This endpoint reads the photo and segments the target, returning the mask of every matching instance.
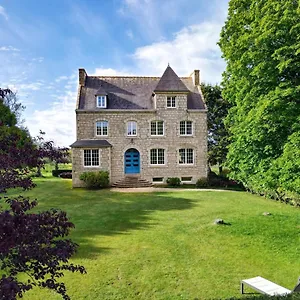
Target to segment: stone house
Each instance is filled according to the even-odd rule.
[[[168,177],[179,177],[183,183],[194,183],[201,177],[207,177],[207,110],[200,87],[199,70],[195,70],[189,77],[179,77],[169,65],[161,77],[123,76],[88,76],[84,69],[79,69],[79,85],[76,114],[77,141],[71,145],[73,164],[73,187],[79,187],[84,184],[79,178],[80,174],[86,171],[94,171],[105,170],[110,173],[110,184],[120,184],[128,178],[136,178],[136,182],[165,183]]]

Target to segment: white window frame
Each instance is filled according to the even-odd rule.
[[[107,97],[104,95],[97,95],[96,98],[96,104],[97,108],[107,108]],[[99,100],[100,98],[100,102],[99,104]]]
[[[150,135],[153,136],[164,136],[165,129],[164,122],[163,120],[154,120],[150,122]],[[158,123],[162,123],[162,130],[163,130],[162,134],[158,134]],[[152,134],[152,124],[155,123],[155,134]]]
[[[91,168],[100,167],[100,149],[88,148],[84,149],[83,150],[83,157],[82,155],[83,161],[83,166],[86,168]],[[85,165],[85,151],[90,151],[90,159],[91,165]],[[98,164],[96,165],[97,164],[92,164],[93,160],[92,159],[92,155],[93,151],[97,151],[95,152],[98,153]]]
[[[127,136],[132,137],[137,136],[137,130],[138,130],[137,126],[137,122],[135,121],[128,121],[126,125],[126,129],[127,133],[126,131]],[[135,133],[131,133],[134,131],[135,130]],[[135,125],[135,129],[134,126],[133,125]]]
[[[193,136],[193,121],[189,120],[185,120],[181,121],[179,123],[179,135],[182,136]],[[187,131],[187,123],[190,122],[191,124],[191,133],[188,134]],[[184,133],[182,135],[181,130],[181,125],[184,121]]]
[[[100,121],[96,121],[96,136],[108,136],[108,130],[109,125],[108,121],[104,120],[98,120]],[[105,135],[103,132],[104,126],[101,125],[104,123],[106,123],[106,129],[107,127],[106,132],[107,132]],[[100,128],[100,134],[98,134],[98,123],[100,123],[101,124],[99,128]]]
[[[166,164],[166,150],[163,148],[152,148],[151,150],[150,148],[149,155],[149,164],[152,166],[165,166]],[[157,163],[159,162],[158,157],[158,152],[159,150],[163,150],[163,163]],[[156,150],[156,163],[152,163],[151,156],[151,154],[153,150]]]
[[[166,101],[166,107],[169,108],[176,108],[176,96],[167,96]],[[168,105],[168,101],[172,101],[170,103],[170,105]]]
[[[178,164],[181,165],[194,165],[195,159],[195,150],[192,148],[182,148],[178,149]],[[187,156],[188,150],[192,150],[192,163],[188,163],[187,160]],[[181,162],[181,157],[180,153],[181,151],[179,150],[184,150],[184,160],[185,161]]]

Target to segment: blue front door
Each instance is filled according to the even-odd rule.
[[[128,149],[125,153],[124,161],[125,163],[125,174],[133,174],[140,173],[140,155],[138,151],[138,150],[131,148],[132,149]]]

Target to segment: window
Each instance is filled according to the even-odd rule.
[[[179,164],[193,164],[194,162],[194,153],[193,149],[188,148],[186,149],[179,149]]]
[[[163,177],[153,177],[152,180],[153,183],[163,183]]]
[[[106,121],[100,121],[96,122],[96,135],[101,136],[107,136],[108,134],[108,122]]]
[[[152,121],[151,124],[151,135],[157,136],[158,135],[164,135],[164,125],[163,121]]]
[[[192,135],[192,121],[181,121],[180,124],[180,135]]]
[[[131,121],[127,123],[127,135],[130,136],[136,136],[137,134],[137,123],[135,121]]]
[[[191,182],[192,181],[192,177],[181,177],[181,181],[184,182]]]
[[[150,164],[155,165],[164,165],[165,163],[165,150],[163,149],[151,149],[150,152]]]
[[[99,166],[99,149],[85,149],[84,152],[84,166]]]
[[[176,97],[174,96],[170,97],[167,97],[167,107],[170,108],[175,108],[176,106]]]
[[[100,108],[106,108],[107,106],[106,96],[98,96],[96,97],[97,101],[97,107]]]

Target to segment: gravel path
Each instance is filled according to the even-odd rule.
[[[205,191],[224,192],[228,192],[229,190],[208,189],[190,189],[172,188],[168,188],[150,187],[145,187],[141,188],[112,188],[109,190],[116,192],[135,193],[135,192],[140,193],[160,192],[177,192],[188,191],[201,192]]]

